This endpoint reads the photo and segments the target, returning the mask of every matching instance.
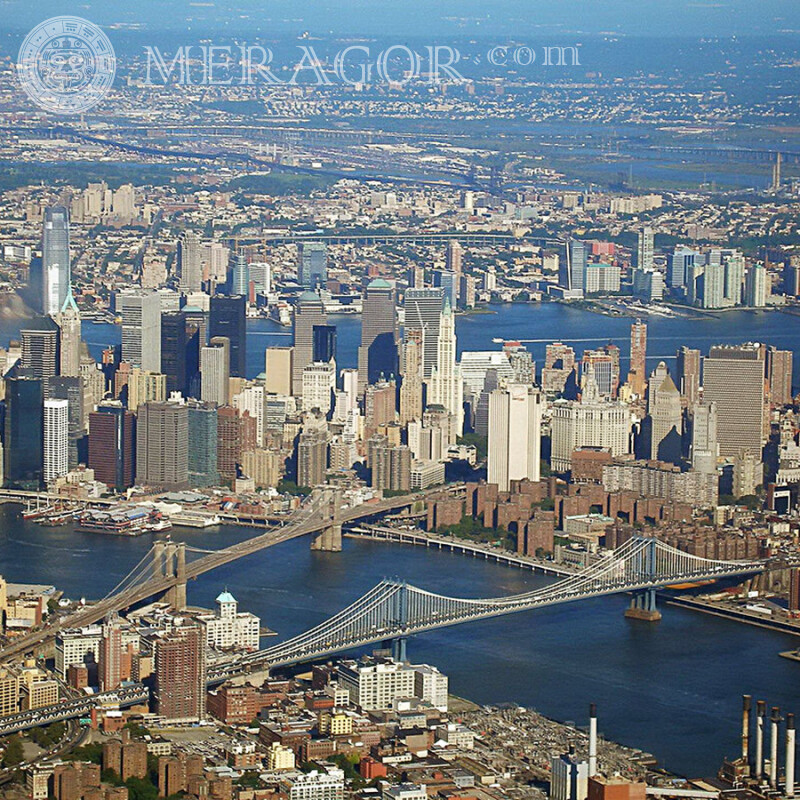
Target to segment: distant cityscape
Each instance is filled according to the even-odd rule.
[[[485,42],[474,19],[457,17],[465,78],[439,81],[412,69],[402,80],[304,83],[283,79],[270,87],[185,81],[200,63],[178,48],[183,79],[155,87],[142,78],[141,22],[107,25],[119,55],[103,100],[77,114],[60,116],[25,86],[11,27],[0,38],[0,782],[1,797],[65,800],[765,800],[796,796],[795,670],[800,669],[800,391],[793,368],[800,346],[800,188],[795,35],[781,29],[774,41],[653,38],[653,54],[611,33],[550,50],[573,55],[550,73],[521,70],[521,43],[494,48],[507,58],[479,68]],[[560,652],[580,634],[569,609],[615,608],[626,641],[597,625],[581,644],[582,674]],[[91,22],[70,20],[43,63],[71,82]],[[456,625],[481,637],[513,614],[506,651],[444,645],[419,652]],[[215,4],[195,3],[185,26],[212,53],[203,29]],[[713,627],[715,660],[703,661],[700,630],[672,624],[678,616]],[[303,30],[296,38],[311,53],[340,40]],[[306,66],[318,77],[341,75],[342,63],[323,58]],[[586,674],[610,693],[584,699]],[[670,659],[651,644],[673,636]],[[541,642],[554,656],[532,669]],[[291,58],[277,42],[274,68]]]

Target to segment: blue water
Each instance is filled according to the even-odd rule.
[[[452,692],[480,702],[516,701],[559,719],[585,723],[588,703],[597,702],[603,735],[652,752],[670,769],[692,775],[714,774],[723,756],[737,754],[741,693],[750,693],[786,710],[800,710],[800,664],[780,658],[777,653],[797,645],[796,638],[665,605],[661,623],[649,624],[624,619],[627,598],[620,596],[584,601],[433,631],[411,639],[410,658],[435,664],[450,676]],[[227,585],[245,609],[256,613],[283,638],[307,629],[345,606],[384,577],[402,577],[422,587],[454,596],[495,596],[528,590],[550,579],[461,556],[405,546],[346,540],[342,554],[312,553],[305,538],[265,550],[200,577],[188,586],[189,603],[210,607],[215,596]],[[11,508],[0,508],[0,572],[9,580],[54,583],[72,597],[105,595],[140,559],[151,546],[151,537],[127,539],[38,527],[17,518]],[[207,549],[221,548],[249,535],[244,529],[222,528],[215,532],[174,530],[174,537]]]

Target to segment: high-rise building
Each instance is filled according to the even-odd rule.
[[[187,461],[190,486],[195,487],[213,486],[219,484],[220,480],[217,463],[218,459],[217,445],[218,441],[218,419],[216,407],[212,404],[208,404],[192,400],[187,404],[188,412],[188,452]]]
[[[122,319],[122,360],[132,365],[153,373],[159,373],[161,369],[161,299],[156,292],[141,292],[135,290],[120,292],[116,297],[116,308]]]
[[[402,373],[402,383],[400,389],[400,425],[404,426],[413,419],[421,419],[423,410],[423,365],[422,361],[424,337],[421,329],[411,328],[406,327],[403,346]]]
[[[462,436],[464,423],[463,394],[463,382],[460,368],[456,361],[456,347],[455,316],[449,304],[446,300],[441,317],[438,342],[437,364],[428,383],[428,404],[443,406],[452,417],[452,437]]]
[[[336,359],[337,337],[335,325],[315,325],[313,328],[313,362],[328,362]]]
[[[398,374],[398,330],[394,287],[386,280],[377,278],[367,286],[362,315],[361,345],[358,352],[359,392],[368,384],[374,383],[383,377],[387,379]]]
[[[690,453],[692,468],[696,471],[711,474],[716,474],[719,449],[717,431],[717,410],[715,402],[697,402],[691,409],[691,446]]]
[[[163,402],[167,399],[166,384],[166,376],[160,373],[154,373],[135,367],[129,371],[127,383],[127,406],[130,411],[136,412],[139,406],[147,402]],[[119,376],[121,370],[116,374]]]
[[[699,401],[700,397],[701,373],[701,355],[700,350],[682,346],[677,354],[676,374],[678,387],[682,396],[690,407]]]
[[[767,272],[763,264],[753,264],[746,274],[745,281],[745,304],[750,307],[765,307],[770,293]]]
[[[684,246],[677,246],[674,250],[670,260],[667,276],[667,283],[672,288],[681,288],[685,286],[687,281],[687,272],[689,268],[694,266],[699,255],[696,251]]]
[[[60,366],[60,330],[55,321],[49,317],[39,317],[25,323],[20,330],[21,344],[21,365],[35,377],[44,380],[59,374]]]
[[[324,242],[306,242],[298,244],[298,281],[300,285],[314,290],[325,288],[327,280],[327,248]]]
[[[302,407],[305,412],[316,409],[325,416],[329,415],[332,408],[333,397],[336,386],[336,369],[334,360],[326,362],[317,362],[307,365],[303,371]]]
[[[653,269],[654,261],[654,236],[652,228],[648,226],[644,226],[638,233],[637,255],[637,269],[643,271],[649,271]]]
[[[510,481],[526,479],[535,482],[540,479],[542,397],[538,390],[530,386],[510,383],[506,388],[493,391],[489,397],[489,421],[487,482],[498,485],[500,491],[510,491]]]
[[[544,366],[542,370],[542,389],[548,396],[564,393],[567,388],[573,389],[567,384],[574,383],[576,375],[575,370],[576,361],[574,349],[570,346],[566,345],[561,342],[555,342],[546,346]]]
[[[230,406],[222,406],[217,409],[217,468],[221,477],[227,480],[234,480],[238,475],[243,453],[255,449],[257,445],[257,424],[255,419],[246,411],[242,413]]]
[[[259,383],[247,384],[240,392],[233,395],[232,399],[232,405],[242,414],[246,411],[256,422],[256,446],[261,447],[263,443],[264,433],[264,418],[265,396],[264,386]]]
[[[74,377],[80,375],[81,343],[81,321],[79,312],[71,291],[69,291],[64,305],[56,317],[56,321],[60,330],[60,366],[59,373],[64,376]]]
[[[647,324],[638,319],[631,325],[630,348],[630,369],[628,381],[633,392],[640,397],[644,396],[646,380]]]
[[[756,344],[747,344],[739,346],[713,346],[703,365],[703,388],[705,401],[717,403],[717,426],[720,455],[724,457],[736,457],[743,451],[755,453],[760,456],[764,438],[765,367],[760,346]]]
[[[230,341],[230,375],[234,377],[246,377],[246,296],[231,296],[215,295],[211,298],[210,307],[209,338],[224,337]]]
[[[64,475],[69,471],[68,448],[69,436],[68,401],[60,399],[45,399],[43,405],[43,478],[46,485],[56,478]]]
[[[89,451],[88,466],[94,470],[96,479],[119,491],[123,491],[134,484],[135,476],[135,416],[118,401],[106,401],[97,407],[96,411],[89,414]]]
[[[84,438],[84,396],[83,379],[79,376],[62,376],[51,377],[45,387],[48,398],[68,401],[68,452],[69,468],[73,469],[79,465],[79,442]]]
[[[298,438],[297,447],[297,482],[299,486],[312,487],[324,483],[327,464],[328,437],[326,432],[320,429],[304,430]]]
[[[208,242],[203,244],[201,256],[204,274],[213,286],[218,286],[227,282],[227,276],[230,258],[230,249],[217,242]]]
[[[6,379],[6,401],[3,448],[4,460],[4,482],[7,487],[36,491],[40,490],[43,474],[43,382],[35,377],[20,376]]]
[[[462,270],[463,248],[459,241],[453,240],[448,243],[446,251],[446,257],[445,262],[446,266],[446,270],[453,273],[460,274]]]
[[[200,362],[201,384],[201,399],[205,402],[214,403],[219,406],[227,405],[230,373],[230,341],[225,337],[213,337],[207,346],[201,348]]]
[[[588,257],[587,245],[583,240],[571,239],[568,244],[566,254],[568,258],[560,265],[559,276],[559,285],[563,288],[571,291],[578,295],[582,295],[585,287],[585,276]]]
[[[187,321],[182,311],[161,314],[161,361],[160,372],[166,376],[166,393],[179,392],[188,396],[187,361],[189,342],[189,333],[187,329]]]
[[[725,304],[725,267],[720,263],[708,263],[705,267],[702,279],[702,308],[711,309],[722,308]]]
[[[206,678],[205,645],[202,627],[185,619],[182,624],[174,626],[169,632],[157,635],[154,642],[155,664],[155,683],[154,692],[157,713],[168,722],[190,723],[205,719]]]
[[[195,231],[186,231],[181,234],[178,243],[177,255],[179,275],[179,284],[182,291],[187,294],[200,291],[202,284],[202,260],[203,250],[200,237]]]
[[[322,301],[319,295],[311,291],[306,291],[299,296],[295,305],[293,323],[292,385],[292,394],[298,397],[302,396],[302,378],[304,368],[314,362],[314,327],[327,325],[327,318]]]
[[[792,385],[793,355],[792,350],[779,350],[773,346],[769,346],[766,352],[766,359],[767,381],[770,404],[779,406],[790,405],[793,401]]]
[[[185,403],[174,401],[146,403],[138,408],[136,438],[136,483],[168,489],[183,489],[188,487],[188,410]]]
[[[439,288],[415,288],[406,290],[404,297],[405,321],[404,325],[406,330],[415,329],[422,331],[423,350],[422,355],[423,379],[428,379],[436,365],[438,356],[438,348],[439,328],[444,300],[443,290]]]
[[[650,428],[650,444],[649,453],[651,459],[676,464],[681,462],[682,418],[680,395],[664,363],[661,361],[650,377],[648,385],[648,409]]]
[[[249,264],[249,277],[252,284],[254,293],[266,296],[272,292],[271,269],[271,264],[264,262],[257,262],[251,261]]]
[[[442,289],[444,298],[449,301],[452,307],[456,307],[459,302],[460,280],[461,275],[445,270],[434,270],[432,274],[433,282],[434,287]]]
[[[265,350],[265,393],[274,394],[288,396],[292,394],[293,347],[270,347]]]
[[[98,680],[101,691],[113,691],[121,686],[122,678],[122,657],[123,653],[121,624],[118,616],[114,613],[104,621],[102,628],[102,636],[99,649],[98,670]]]
[[[249,298],[250,294],[250,276],[249,265],[246,257],[244,253],[238,253],[234,259],[234,264],[231,273],[231,294]]]
[[[54,206],[45,210],[42,243],[42,309],[44,314],[56,315],[63,307],[70,289],[70,258],[69,219],[67,209],[62,206]]]
[[[553,800],[586,800],[588,792],[589,768],[588,762],[570,753],[551,758],[551,774],[549,798]]]

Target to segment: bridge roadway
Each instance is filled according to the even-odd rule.
[[[119,611],[137,604],[151,597],[163,594],[179,582],[175,575],[156,577],[87,606],[49,626],[16,639],[0,650],[0,662],[22,655],[53,639],[60,630],[85,626],[100,620],[113,611]],[[322,530],[331,524],[330,517],[321,518],[319,511],[319,498],[313,495],[287,523],[224,549],[209,554],[186,565],[185,579],[195,579],[204,573],[268,547]],[[390,498],[341,510],[336,519],[337,523],[347,523],[396,510],[410,505],[434,491],[441,492],[441,486],[434,490]]]
[[[85,716],[98,706],[114,706],[125,707],[149,702],[149,690],[145,685],[139,683],[122,687],[116,690],[98,693],[64,701],[57,704],[3,717],[0,721],[0,737],[43,725],[48,725],[54,722]]]
[[[504,565],[526,569],[545,574],[564,577],[575,574],[577,570],[496,547],[490,544],[471,541],[452,536],[445,536],[426,532],[419,529],[408,530],[397,528],[368,525],[348,528],[344,535],[348,537],[403,544],[408,544],[479,557]]]
[[[706,559],[683,552],[650,537],[635,537],[585,569],[546,586],[511,596],[488,598],[467,598],[447,597],[398,581],[384,580],[344,609],[311,629],[267,649],[236,658],[227,663],[215,665],[208,673],[209,682],[218,682],[249,671],[310,661],[378,642],[401,641],[412,635],[439,628],[512,613],[612,594],[625,593],[652,595],[656,589],[678,583],[745,576],[760,572],[769,567],[769,561],[724,562]]]

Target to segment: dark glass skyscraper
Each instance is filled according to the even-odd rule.
[[[51,399],[60,399],[68,401],[68,424],[69,428],[68,463],[70,469],[74,469],[82,459],[80,451],[82,441],[84,437],[83,416],[84,403],[83,380],[80,376],[57,376],[49,378],[46,387],[47,397]]]
[[[89,415],[90,425],[88,466],[94,470],[96,479],[120,491],[133,485],[135,476],[135,416],[118,402],[114,401],[99,405],[97,410]]]
[[[6,378],[6,398],[4,440],[4,478],[6,486],[31,491],[39,489],[42,483],[43,465],[43,382],[35,377],[20,377]]]
[[[336,358],[336,325],[313,325],[313,362],[328,362]]]
[[[326,286],[327,278],[327,249],[325,244],[321,242],[298,243],[298,281],[301,285],[315,290]]]
[[[246,377],[246,298],[242,296],[230,296],[216,295],[211,298],[210,311],[209,338],[224,337],[230,341],[230,376],[235,377]]]
[[[218,426],[217,407],[212,404],[190,401],[188,405],[188,469],[190,486],[197,487],[217,485],[221,482],[217,466],[218,438]]]
[[[398,372],[398,334],[394,287],[387,280],[375,279],[368,285],[363,305],[361,345],[358,352],[358,384],[360,392],[366,385],[376,383],[382,376],[387,379]]]
[[[167,397],[172,392],[178,391],[185,395],[187,391],[187,355],[188,345],[187,324],[186,317],[182,311],[161,314],[161,372],[166,375],[166,383]]]
[[[60,331],[58,326],[51,317],[41,317],[27,322],[20,331],[23,367],[31,371],[34,377],[41,379],[46,379],[59,374],[60,366]]]

